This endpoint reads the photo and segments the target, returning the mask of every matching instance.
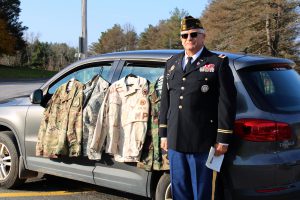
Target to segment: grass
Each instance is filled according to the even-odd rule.
[[[49,78],[58,72],[56,72],[43,70],[27,68],[25,67],[9,67],[1,65],[0,66],[0,80],[13,79],[30,79]]]

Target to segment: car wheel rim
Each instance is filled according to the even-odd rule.
[[[165,195],[165,200],[172,200],[171,188],[171,184],[170,183],[166,190]]]
[[[11,166],[11,156],[9,151],[7,147],[2,143],[0,143],[0,181],[1,181],[5,180],[8,176],[10,172]]]

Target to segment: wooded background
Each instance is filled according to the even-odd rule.
[[[205,45],[211,50],[215,50],[233,52],[243,52],[287,58],[294,60],[300,67],[300,0],[211,0],[205,10],[201,14],[199,10],[200,19],[206,31],[206,38]],[[39,42],[39,35],[30,34],[26,33],[27,27],[23,25],[19,20],[20,8],[20,0],[0,0],[0,64],[8,66],[17,66],[34,68],[57,71],[76,60],[75,53],[79,50],[64,43],[57,43]],[[114,24],[104,32],[99,33],[99,39],[89,47],[89,55],[100,54],[110,52],[141,49],[182,49],[180,38],[180,22],[183,16],[189,15],[188,11],[182,10],[175,8],[170,14],[170,18],[161,20],[155,25],[149,25],[142,33],[137,34],[132,24]]]

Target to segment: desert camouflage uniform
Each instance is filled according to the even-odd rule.
[[[148,83],[146,79],[141,77],[133,77],[129,76],[121,79],[111,85],[106,95],[100,110],[94,134],[91,145],[91,150],[97,153],[100,153],[106,137],[106,147],[105,149],[106,153],[113,154],[116,161],[121,162],[137,162],[139,161],[146,134],[149,111],[149,103],[147,98],[148,92]]]
[[[48,103],[46,108],[44,114],[39,131],[38,135],[38,139],[36,147],[36,155],[41,156],[55,158],[59,156],[66,156],[75,157],[81,154],[82,126],[82,111],[83,89],[83,84],[75,80],[74,81],[71,90],[67,92],[67,87],[68,83],[61,85],[53,95],[51,99]]]
[[[147,133],[147,137],[143,149],[142,157],[141,158],[141,162],[139,162],[137,166],[144,169],[149,171],[154,170],[169,170],[169,161],[167,156],[167,152],[161,150],[160,145],[160,138],[158,134],[159,127],[158,124],[158,120],[160,105],[160,101],[162,86],[163,76],[161,76],[155,83],[150,85],[149,99],[151,103],[151,116],[149,122],[149,128]]]
[[[99,76],[96,76],[89,82],[85,84],[84,93],[86,104],[86,105],[83,110],[83,154],[84,156],[88,156],[89,159],[96,160],[101,158],[101,156],[96,153],[92,154],[90,150],[91,141],[93,136],[100,108],[104,99],[104,97],[108,89],[109,85],[109,83]]]

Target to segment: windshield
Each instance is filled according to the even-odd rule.
[[[298,73],[294,70],[286,67],[274,67],[258,66],[256,67],[252,67],[240,70],[238,72],[241,79],[256,106],[261,109],[266,111],[275,112],[300,112],[300,77]]]

